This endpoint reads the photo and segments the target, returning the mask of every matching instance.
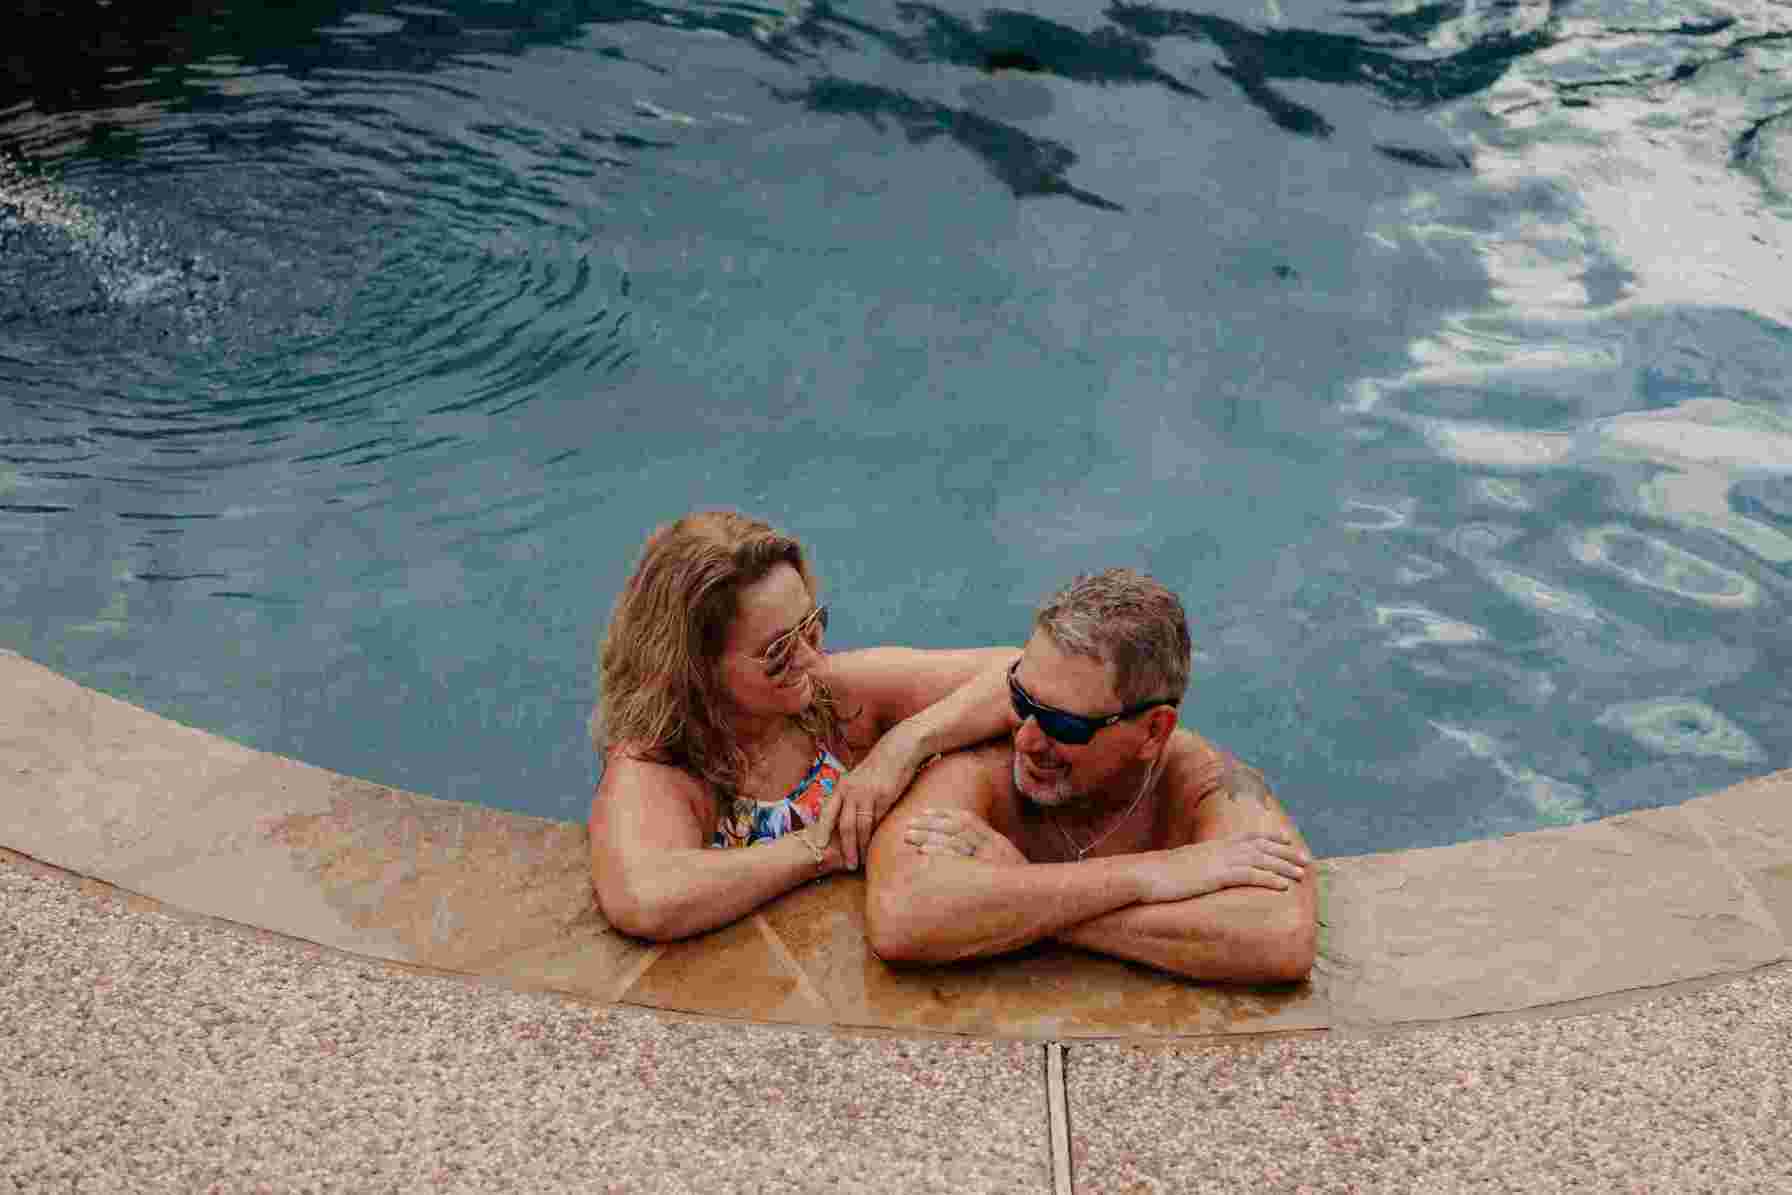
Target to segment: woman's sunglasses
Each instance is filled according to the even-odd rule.
[[[763,656],[754,657],[762,666],[767,679],[775,680],[788,669],[794,657],[799,640],[806,640],[812,648],[818,648],[828,623],[828,607],[820,604],[795,625],[773,641]]]
[[[1008,682],[1014,711],[1023,724],[1030,717],[1036,720],[1041,731],[1050,739],[1068,745],[1085,745],[1102,729],[1159,706],[1177,706],[1179,701],[1172,699],[1156,699],[1130,706],[1117,713],[1102,717],[1092,717],[1070,713],[1036,702],[1015,679],[1019,660],[1008,671]]]

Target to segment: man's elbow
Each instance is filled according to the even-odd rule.
[[[1303,921],[1290,917],[1258,924],[1253,930],[1234,939],[1218,960],[1203,959],[1190,968],[1174,967],[1169,968],[1192,978],[1250,985],[1292,984],[1307,980],[1314,964],[1316,952],[1316,926],[1311,920]]]
[[[913,915],[914,907],[911,893],[904,886],[874,881],[868,886],[866,909],[866,941],[871,952],[886,963],[922,963],[938,961],[930,950],[922,925]]]
[[[880,959],[887,962],[915,961],[909,956],[915,946],[901,906],[906,903],[902,896],[892,890],[893,885],[879,882],[874,876],[867,888],[866,911],[866,942],[870,951]]]
[[[1257,982],[1270,983],[1298,983],[1308,978],[1315,961],[1317,946],[1317,926],[1311,919],[1300,919],[1278,927],[1270,936],[1261,955],[1261,975]]]

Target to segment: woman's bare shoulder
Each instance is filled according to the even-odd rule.
[[[708,787],[701,779],[686,769],[654,757],[639,744],[619,742],[606,749],[603,773],[593,797],[593,818],[599,817],[601,807],[622,805],[638,809],[663,809],[668,806],[685,808],[698,818],[709,801]]]

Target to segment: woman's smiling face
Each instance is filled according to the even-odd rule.
[[[811,671],[820,661],[819,627],[797,637],[784,654],[785,667],[768,677],[765,655],[772,645],[795,629],[815,612],[815,602],[799,572],[789,564],[779,563],[759,580],[740,589],[736,615],[730,628],[719,670],[723,690],[734,706],[747,715],[757,717],[799,713],[808,706],[814,693]]]

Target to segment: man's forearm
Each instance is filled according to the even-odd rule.
[[[943,962],[992,955],[1014,950],[1134,903],[1140,890],[1132,860],[1124,856],[1067,864],[991,863],[942,855],[915,858],[904,870],[902,881],[874,885],[868,896],[868,932],[873,951],[886,961]]]
[[[1248,983],[1289,982],[1304,978],[1312,964],[1313,934],[1285,894],[1257,888],[1235,887],[1179,901],[1130,905],[1066,927],[1053,935],[1057,940],[1096,952],[1116,956],[1200,980]]]

